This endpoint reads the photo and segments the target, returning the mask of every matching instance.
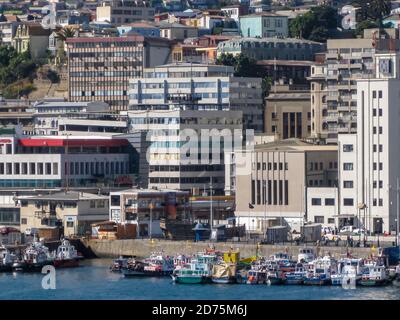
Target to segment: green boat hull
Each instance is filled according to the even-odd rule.
[[[200,284],[209,282],[207,278],[205,277],[200,277],[182,276],[183,277],[178,276],[176,277],[176,281],[177,283],[186,284]]]

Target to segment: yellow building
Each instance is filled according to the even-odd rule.
[[[108,220],[108,215],[109,209],[107,196],[74,191],[60,192],[52,194],[24,197],[18,197],[17,199],[20,203],[20,209],[21,232],[25,232],[29,228],[44,229],[54,227],[58,227],[63,230],[65,236],[78,235],[84,235],[91,231],[91,224],[102,221]]]
[[[40,23],[32,22],[26,22],[19,25],[16,31],[15,36],[12,40],[12,46],[20,53],[30,50],[30,54],[33,59],[42,58],[46,56],[46,52],[49,46],[49,37],[51,33],[51,29],[43,29]]]

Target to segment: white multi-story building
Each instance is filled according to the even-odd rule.
[[[190,96],[183,103],[172,102],[161,105],[147,105],[145,109],[140,110],[140,106],[131,105],[137,110],[128,111],[130,132],[147,132],[145,139],[151,144],[147,151],[148,171],[148,186],[169,189],[189,190],[196,194],[201,194],[203,190],[210,190],[210,181],[215,194],[223,194],[225,181],[224,170],[224,145],[226,141],[232,148],[232,141],[234,133],[242,138],[242,112],[220,108],[216,105],[203,105],[188,101]],[[228,140],[217,135],[228,132]],[[216,142],[217,150],[212,144],[215,138],[222,142]],[[211,137],[207,139],[207,131]],[[187,150],[188,147],[197,149]],[[202,143],[203,138],[208,140]]]
[[[358,79],[357,84],[357,125],[358,129],[357,138],[358,150],[357,154],[358,172],[358,200],[362,209],[361,219],[367,230],[378,233],[395,231],[398,227],[396,222],[397,206],[400,205],[397,200],[397,181],[400,177],[400,148],[398,147],[400,134],[400,109],[399,105],[400,89],[400,53],[381,53],[375,55],[376,65],[376,77],[372,79]]]
[[[56,187],[107,186],[121,185],[126,186],[132,186],[132,166],[128,149],[130,145],[126,139],[113,139],[109,137],[49,136],[24,137],[13,134],[0,136],[0,188],[23,188]]]
[[[358,213],[358,207],[360,204],[358,200],[357,191],[358,178],[357,161],[358,148],[357,147],[357,134],[338,134],[339,166],[339,203],[338,218],[339,226],[345,225],[347,224],[359,226],[360,224]]]
[[[263,132],[263,110],[262,91],[261,86],[262,82],[262,78],[246,78],[233,76],[233,67],[217,65],[211,65],[191,63],[177,63],[145,69],[143,73],[144,77],[130,80],[129,101],[129,105],[168,105],[168,101],[171,96],[188,95],[197,99],[199,104],[221,106],[226,110],[243,111],[243,129],[252,129],[256,132]]]
[[[71,116],[75,118],[90,113],[102,113],[109,112],[110,108],[108,104],[103,102],[68,102],[63,99],[46,99],[32,105],[33,113],[34,131],[36,135],[57,135],[62,134],[59,129],[59,125],[63,123],[63,131],[69,131],[65,130],[67,124],[74,125],[83,125],[79,123],[70,123],[68,120]],[[87,123],[86,126],[93,126],[95,123]],[[83,129],[79,131],[88,131]]]

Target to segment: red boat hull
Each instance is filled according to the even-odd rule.
[[[75,259],[64,259],[62,260],[54,260],[54,267],[59,268],[65,268],[78,267],[79,265],[79,260]]]

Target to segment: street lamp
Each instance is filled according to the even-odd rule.
[[[358,206],[358,214],[359,212],[358,219],[359,237],[359,243],[361,243],[361,227],[360,229],[361,223],[360,225],[361,217],[361,210],[364,210],[364,221],[363,226],[364,242],[364,246],[365,248],[366,238],[365,221],[365,210],[367,207],[365,203],[360,203]]]

